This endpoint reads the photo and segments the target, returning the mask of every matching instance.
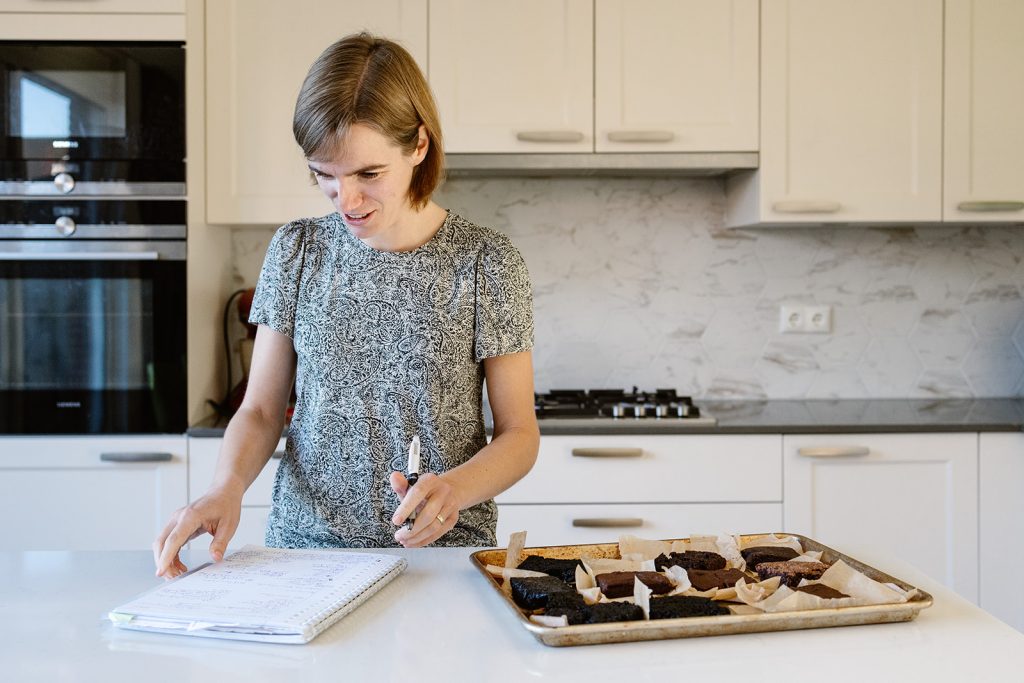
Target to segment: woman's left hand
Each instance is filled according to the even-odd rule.
[[[425,546],[437,539],[454,527],[458,519],[460,507],[454,487],[442,477],[432,473],[427,473],[420,476],[416,484],[410,489],[404,475],[399,472],[393,472],[390,476],[390,485],[402,501],[391,519],[395,525],[401,527],[395,534],[396,541],[406,548],[412,548]],[[407,519],[415,509],[417,517],[411,527],[404,526]]]

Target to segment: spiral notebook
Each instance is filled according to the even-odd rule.
[[[108,617],[117,628],[217,638],[285,643],[306,643],[350,612],[398,575],[407,566],[407,560],[396,555],[335,550],[305,550],[272,548],[250,545],[228,556],[220,563],[207,564],[143,594],[108,613]]]

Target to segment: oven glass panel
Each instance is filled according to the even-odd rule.
[[[138,261],[46,260],[0,260],[0,433],[182,433],[186,428],[186,341],[185,262],[169,260]]]
[[[28,278],[13,280],[0,280],[0,339],[5,340],[0,355],[0,390],[57,390],[61,389],[114,390],[138,390],[147,388],[147,378],[153,363],[152,280],[120,278],[91,278],[79,280]]]
[[[43,70],[32,72],[15,70],[11,72],[9,100],[12,136],[24,138],[43,139],[82,137],[124,137],[126,133],[126,80],[124,71],[99,71]]]

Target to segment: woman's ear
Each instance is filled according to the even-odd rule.
[[[430,143],[429,137],[424,124],[420,124],[418,128],[418,137],[417,144],[412,156],[413,166],[417,165],[423,161],[429,149]]]

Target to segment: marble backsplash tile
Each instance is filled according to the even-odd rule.
[[[819,227],[733,231],[723,228],[724,190],[720,179],[627,179],[623,178],[460,179],[450,180],[437,196],[438,202],[476,222],[508,233],[525,256],[534,283],[536,326],[536,384],[539,390],[573,387],[670,387],[703,398],[819,398],[1020,396],[1024,388],[1024,227]],[[777,330],[781,303],[828,304],[833,308],[833,330],[829,335],[782,335]],[[239,285],[254,285],[273,228],[236,228],[233,233],[233,257]]]

